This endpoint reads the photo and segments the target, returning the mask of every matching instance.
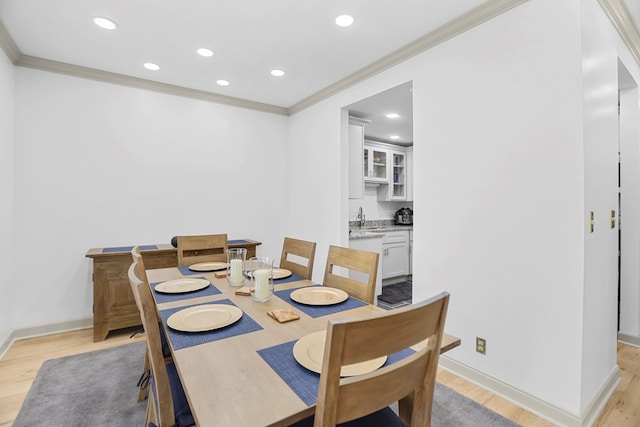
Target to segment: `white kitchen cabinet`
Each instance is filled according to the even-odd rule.
[[[363,162],[364,178],[365,184],[373,184],[378,185],[377,198],[380,201],[401,201],[412,200],[412,195],[409,199],[409,188],[412,171],[409,165],[410,160],[408,157],[407,148],[388,144],[369,141],[364,141]]]
[[[401,231],[393,231],[385,232],[382,245],[382,279],[386,279],[401,276],[405,276],[409,274],[409,231],[399,230]]]
[[[389,188],[389,199],[393,201],[396,200],[407,200],[407,167],[406,152],[401,152],[391,151],[390,154],[392,160],[391,165],[391,184]]]
[[[363,160],[364,178],[365,182],[369,182],[383,184],[389,184],[389,166],[388,168],[389,155],[387,150],[375,147],[364,145]]]

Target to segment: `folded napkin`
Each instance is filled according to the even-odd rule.
[[[226,278],[227,274],[226,269],[225,271],[219,272],[215,272],[214,275],[217,278]]]
[[[285,323],[291,321],[300,319],[300,316],[291,308],[283,308],[271,310],[267,312],[268,315],[276,320],[281,323]]]
[[[254,289],[253,287],[245,286],[243,286],[235,291],[236,296],[237,295],[246,296],[250,296]]]

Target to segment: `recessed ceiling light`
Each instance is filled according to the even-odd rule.
[[[221,86],[227,86],[231,83],[229,81],[220,79],[221,80],[217,80],[216,83]]]
[[[200,48],[196,50],[198,54],[204,57],[210,57],[214,55],[213,51],[207,48]]]
[[[149,63],[145,63],[144,66],[146,68],[149,70],[156,71],[160,69],[160,68],[157,64],[148,62]]]
[[[353,24],[354,20],[352,16],[348,15],[342,15],[337,17],[335,21],[338,26],[343,27],[347,27]]]
[[[275,69],[274,69],[270,71],[270,73],[271,75],[277,77],[281,77],[285,75],[285,73],[283,70]]]
[[[117,24],[115,22],[103,17],[94,17],[93,20],[95,24],[104,29],[111,30],[117,28]]]
[[[392,135],[391,134],[390,139],[396,140],[401,138],[397,135]]]
[[[397,113],[390,113],[386,114],[386,117],[392,119],[398,118],[399,116],[399,114]]]

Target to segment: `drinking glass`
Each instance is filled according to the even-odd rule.
[[[273,267],[274,259],[271,257],[253,257],[248,260],[247,269],[254,289],[253,294],[254,301],[262,303],[270,300],[273,293]]]
[[[246,248],[234,248],[227,250],[227,273],[226,277],[229,284],[234,287],[241,286],[244,282],[245,278],[244,276],[246,256]]]

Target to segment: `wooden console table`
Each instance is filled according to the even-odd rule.
[[[110,331],[133,326],[141,325],[139,313],[132,294],[128,278],[128,269],[132,262],[131,252],[132,246],[127,247],[99,248],[90,249],[85,256],[93,260],[93,315],[94,341],[104,341]],[[177,250],[170,244],[140,246],[146,270],[177,266]],[[247,248],[247,258],[256,256],[256,247],[262,243],[247,239],[227,241],[229,248]]]

